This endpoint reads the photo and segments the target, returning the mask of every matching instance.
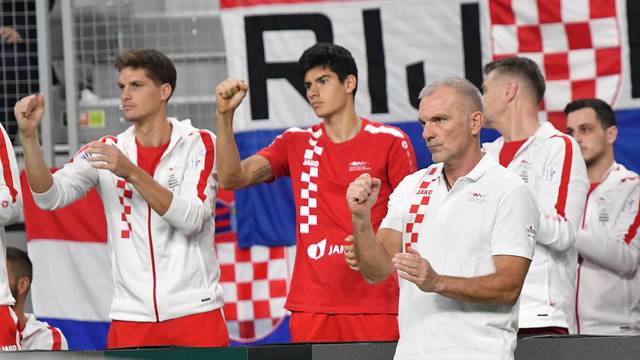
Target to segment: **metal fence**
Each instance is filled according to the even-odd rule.
[[[218,0],[56,0],[44,6],[47,0],[1,0],[3,7],[3,27],[10,19],[19,31],[24,31],[24,41],[18,44],[2,44],[2,89],[0,93],[1,121],[10,134],[17,133],[12,105],[21,97],[41,90],[47,93],[48,115],[47,129],[42,131],[43,144],[49,143],[65,151],[62,159],[79,148],[82,144],[107,134],[117,134],[129,126],[118,108],[120,103],[117,82],[117,72],[111,64],[117,54],[133,48],[154,48],[167,54],[175,63],[178,75],[176,88],[168,107],[168,115],[181,119],[190,118],[197,127],[214,129],[214,91],[216,84],[227,76]],[[37,11],[43,11],[48,31],[40,44],[36,39],[36,27]],[[51,81],[38,81],[38,51],[46,56],[41,63],[46,63],[44,69],[53,69]],[[36,10],[35,2],[43,2]]]

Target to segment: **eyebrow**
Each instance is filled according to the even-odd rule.
[[[304,84],[308,84],[312,82],[313,81],[317,81],[321,80],[325,78],[329,78],[330,76],[327,74],[320,76],[316,78],[311,81],[305,81]]]

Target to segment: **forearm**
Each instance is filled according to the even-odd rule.
[[[25,162],[25,170],[31,190],[36,193],[43,193],[49,190],[53,185],[53,178],[49,168],[44,160],[39,142],[37,133],[29,136],[20,136],[23,147]]]
[[[135,167],[131,174],[127,180],[130,184],[134,186],[138,192],[155,212],[162,216],[166,213],[170,206],[173,199],[173,194],[171,191],[157,183],[150,175],[139,167]]]
[[[582,230],[577,233],[576,244],[578,251],[584,258],[620,275],[626,275],[633,274],[638,267],[639,256],[635,248],[630,245],[625,243],[622,239],[608,238],[600,238],[589,232]]]
[[[223,114],[216,112],[216,147],[217,157],[218,179],[221,186],[227,189],[237,189],[245,187],[250,183],[242,164],[233,131],[232,121],[233,113],[227,113]]]
[[[565,219],[556,214],[550,215],[546,215],[541,212],[540,221],[540,229],[538,233],[537,240],[539,244],[549,247],[557,251],[565,251],[575,244],[576,226],[569,219]]]
[[[488,304],[511,305],[515,304],[520,294],[522,286],[503,278],[504,277],[495,273],[483,276],[470,278],[455,277],[439,275],[438,283],[435,292],[446,297],[465,302],[480,304]]]
[[[362,275],[368,283],[375,283],[383,280],[392,274],[394,268],[391,259],[392,254],[388,254],[385,249],[377,238],[373,230],[369,217],[362,219],[356,216],[352,216],[354,236],[354,250],[358,261],[359,269]]]

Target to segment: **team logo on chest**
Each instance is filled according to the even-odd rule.
[[[349,172],[358,171],[364,171],[371,170],[371,168],[369,162],[362,160],[358,161],[350,161],[348,170]]]

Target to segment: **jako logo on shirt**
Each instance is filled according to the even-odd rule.
[[[303,163],[303,166],[318,167],[319,165],[319,161],[317,160],[309,159],[305,159]]]
[[[349,163],[349,167],[348,171],[363,171],[370,170],[371,168],[368,162],[366,161],[353,161]]]
[[[307,249],[307,253],[309,257],[315,260],[316,260],[324,256],[325,252],[327,239],[324,239],[319,242],[314,244],[311,244]]]

